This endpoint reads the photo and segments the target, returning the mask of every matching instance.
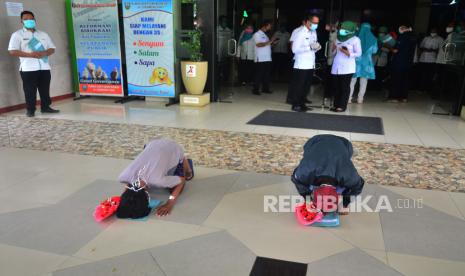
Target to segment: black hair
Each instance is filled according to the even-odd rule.
[[[306,21],[310,21],[315,17],[319,18],[320,17],[316,14],[310,14],[306,16],[305,16],[304,20]]]
[[[33,18],[35,18],[34,13],[30,11],[24,10],[26,11],[21,12],[20,17],[22,20],[24,15],[29,15],[27,14],[32,15]]]
[[[270,24],[272,24],[272,21],[270,20],[264,20],[260,25],[260,29]]]
[[[149,206],[149,196],[145,189],[140,190],[138,191],[134,191],[130,189],[126,189],[121,196],[121,200],[117,210],[116,215],[119,218],[131,218],[133,219],[142,218],[146,216],[151,212],[151,208]]]

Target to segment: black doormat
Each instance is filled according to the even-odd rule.
[[[261,257],[257,257],[253,266],[250,276],[305,276],[307,271],[307,264],[293,262],[275,259]]]
[[[352,116],[344,115],[337,115],[314,113],[305,113],[281,111],[267,110],[262,113],[247,123],[247,124],[271,126],[281,127],[298,128],[323,130],[332,131],[350,132],[359,133],[384,135],[384,131],[382,119],[378,117]]]

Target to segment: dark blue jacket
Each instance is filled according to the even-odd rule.
[[[358,173],[351,160],[353,153],[352,143],[343,137],[332,135],[317,135],[310,139],[304,146],[304,152],[303,157],[298,166],[295,170],[292,179],[301,195],[305,197],[311,193],[309,189],[310,185],[317,186],[324,184],[331,184],[335,186],[345,188],[343,195],[346,196],[359,195],[363,189],[364,181]]]

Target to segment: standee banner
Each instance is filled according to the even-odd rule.
[[[128,95],[164,97],[175,97],[174,63],[173,24],[173,5],[172,0],[123,0],[123,15],[127,69],[128,91]]]
[[[79,86],[79,94],[84,95],[115,96],[124,96],[122,69],[119,25],[118,14],[118,5],[117,0],[69,0],[72,20],[77,70]]]

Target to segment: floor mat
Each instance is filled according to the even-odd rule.
[[[382,119],[378,117],[352,116],[344,115],[336,115],[313,113],[305,113],[281,111],[267,110],[248,122],[248,124],[282,127],[300,128],[333,131],[349,132],[384,135],[384,131]]]

